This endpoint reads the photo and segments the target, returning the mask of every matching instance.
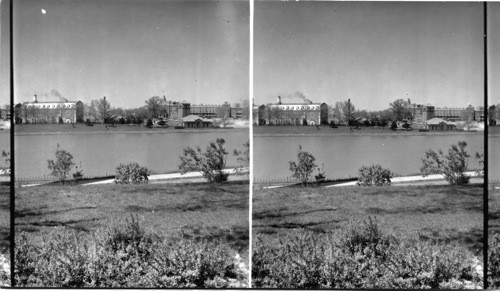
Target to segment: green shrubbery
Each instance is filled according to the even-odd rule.
[[[488,284],[489,288],[500,289],[500,234],[496,233],[489,237],[488,248]]]
[[[440,148],[437,152],[430,149],[425,153],[425,158],[422,159],[421,173],[425,176],[432,174],[441,174],[448,183],[453,184],[468,184],[471,178],[466,173],[470,156],[466,150],[467,144],[465,141],[459,141],[457,145],[452,145],[446,155]],[[480,164],[482,163],[482,155],[476,152],[475,158],[478,159]]]
[[[134,162],[127,165],[125,164],[119,164],[116,168],[115,183],[123,184],[127,184],[134,183],[132,184],[144,183],[148,183],[148,178],[151,172],[145,167],[139,166],[139,164]]]
[[[369,166],[362,166],[359,170],[359,176],[357,184],[361,186],[382,186],[391,184],[391,178],[393,177],[393,173],[388,169],[384,169],[379,165],[373,165]]]
[[[435,242],[409,241],[402,241],[383,235],[374,221],[370,221],[361,227],[344,230],[340,235],[315,233],[310,231],[298,230],[272,240],[271,236],[257,235],[254,241],[252,261],[252,287],[283,288],[333,288],[346,289],[369,288],[407,288],[459,288],[482,287],[482,271],[477,269],[478,261],[471,252],[457,246],[447,246]]]
[[[164,238],[144,230],[139,223],[136,216],[121,223],[114,223],[106,229],[101,229],[91,234],[84,234],[73,231],[58,231],[44,236],[41,242],[30,238],[24,233],[16,236],[15,259],[15,282],[17,287],[62,287],[66,288],[79,287],[127,287],[131,288],[142,287],[151,287],[158,288],[171,287],[180,288],[245,287],[248,275],[240,268],[239,258],[235,258],[227,248],[219,242],[213,242],[181,238]]]

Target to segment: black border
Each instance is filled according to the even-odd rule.
[[[488,288],[488,225],[488,203],[489,199],[488,194],[488,128],[488,91],[488,59],[487,26],[488,25],[487,18],[488,15],[487,10],[487,2],[483,2],[484,14],[483,18],[484,22],[484,35],[483,39],[484,47],[484,117],[484,157],[484,170],[483,187],[484,191],[483,198],[483,263],[483,279],[484,289]]]
[[[9,0],[9,42],[10,42],[9,46],[10,52],[9,51],[10,59],[10,112],[11,116],[10,121],[11,125],[10,132],[10,166],[11,170],[10,175],[10,253],[11,275],[11,287],[14,287],[14,255],[15,257],[14,246],[15,242],[14,235],[15,200],[15,192],[14,188],[15,174],[14,130],[15,117],[14,102],[14,74],[13,61],[14,57],[13,42],[13,0]]]

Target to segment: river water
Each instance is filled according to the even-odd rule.
[[[467,141],[467,150],[471,155],[468,168],[479,169],[479,164],[474,158],[476,152],[484,153],[484,138],[482,133],[472,134],[456,134],[410,135],[339,135],[297,136],[263,135],[254,137],[254,178],[258,181],[278,179],[284,179],[291,176],[289,168],[289,161],[296,161],[299,146],[314,155],[319,168],[323,163],[327,178],[339,178],[356,177],[361,166],[366,165],[379,164],[383,167],[389,169],[397,175],[406,175],[420,173],[421,161],[428,149],[436,150],[440,148],[447,151],[450,146],[461,141]]]
[[[228,151],[227,166],[234,166],[238,164],[233,154],[234,149],[243,150],[243,144],[249,140],[248,130],[234,130],[230,131],[206,132],[201,131],[165,133],[106,133],[84,134],[39,134],[15,135],[16,178],[31,177],[42,177],[49,174],[47,159],[54,159],[57,144],[72,154],[77,165],[81,162],[84,174],[88,176],[96,176],[110,174],[114,174],[116,166],[121,163],[136,162],[157,173],[165,173],[178,171],[179,157],[186,146],[194,147],[199,146],[204,150],[208,143],[220,137],[226,139],[225,147]]]

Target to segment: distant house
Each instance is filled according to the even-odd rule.
[[[445,131],[456,130],[456,125],[454,122],[450,122],[445,120],[444,119],[435,117],[435,118],[430,119],[425,123],[427,128],[431,131]]]
[[[211,127],[212,125],[212,120],[200,117],[201,116],[195,115],[189,115],[187,116],[182,118],[183,125],[187,128],[204,128]]]

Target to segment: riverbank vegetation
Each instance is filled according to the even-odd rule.
[[[488,284],[489,288],[494,289],[500,288],[500,188],[498,188],[498,184],[492,184],[495,185],[489,188],[489,202],[488,225]]]
[[[255,287],[300,288],[417,288],[429,287],[454,288],[476,285],[482,286],[477,269],[481,266],[482,254],[483,189],[481,185],[366,187],[310,188],[286,188],[261,190],[255,189],[253,197],[253,232],[254,236],[252,278]],[[380,244],[375,244],[370,248],[354,246],[354,248],[343,247],[342,242],[346,240],[370,241],[370,237],[379,237]],[[375,222],[366,224],[372,217]]]
[[[16,254],[16,279],[21,286],[51,286],[72,287],[77,286],[178,287],[228,287],[247,283],[235,266],[248,263],[248,182],[230,182],[222,184],[201,183],[195,184],[116,184],[92,186],[41,186],[16,189]],[[121,223],[132,214],[137,215],[141,222],[139,248],[127,245],[128,239],[124,239],[125,244],[108,244],[110,237],[119,237],[120,229],[133,227],[134,223]],[[51,251],[64,250],[60,256],[50,257]],[[36,262],[33,255],[47,253]],[[155,254],[148,259],[143,257],[143,252]],[[37,271],[29,270],[30,266],[41,267]],[[73,267],[64,269],[68,262],[74,263]],[[100,265],[102,261],[109,263],[111,267]],[[221,273],[223,268],[229,273]]]
[[[10,237],[11,239],[10,230],[10,186],[0,185],[0,286],[10,286],[11,282],[10,273]]]

